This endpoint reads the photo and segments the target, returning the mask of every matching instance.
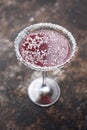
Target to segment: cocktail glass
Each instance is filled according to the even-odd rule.
[[[69,63],[74,56],[76,51],[76,42],[73,36],[68,30],[63,27],[62,26],[50,23],[38,23],[25,28],[19,33],[15,40],[15,45],[14,43],[16,55],[18,60],[28,67],[32,69],[37,70],[42,72],[42,77],[36,79],[29,85],[28,90],[28,94],[32,102],[40,106],[45,107],[49,106],[53,104],[59,99],[60,95],[60,88],[59,86],[54,80],[47,77],[47,72],[55,69],[64,67],[67,63]]]

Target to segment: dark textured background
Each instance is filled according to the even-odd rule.
[[[87,130],[87,1],[85,0],[11,0],[0,0],[0,130]],[[78,52],[75,58],[70,65],[60,70],[62,71],[57,70],[49,73],[49,74],[61,87],[61,96],[59,100],[53,106],[46,108],[42,108],[37,106],[32,103],[28,97],[27,90],[29,84],[32,80],[41,75],[41,73],[30,69],[26,67],[22,64],[17,61],[14,50],[14,40],[18,33],[25,27],[38,22],[50,22],[64,26],[67,29],[71,31],[75,38],[77,42],[78,46]]]

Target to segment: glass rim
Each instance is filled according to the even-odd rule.
[[[48,71],[53,70],[59,68],[61,68],[65,66],[65,64],[67,64],[71,61],[75,54],[77,46],[77,44],[74,37],[73,36],[70,31],[69,31],[65,28],[57,24],[49,23],[37,23],[26,27],[21,31],[20,31],[15,39],[14,45],[17,59],[22,63],[28,67],[35,70],[42,71]],[[24,37],[28,34],[29,34],[29,31],[33,31],[38,29],[42,30],[40,29],[41,27],[45,28],[54,29],[54,31],[56,30],[60,31],[65,35],[69,38],[66,38],[69,40],[69,44],[73,45],[72,46],[71,50],[72,48],[72,50],[70,55],[68,59],[60,65],[48,66],[50,67],[46,66],[42,67],[34,64],[32,64],[29,62],[25,62],[25,61],[22,57],[19,51],[19,44]]]

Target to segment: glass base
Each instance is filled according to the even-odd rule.
[[[52,105],[53,104],[59,99],[60,95],[60,88],[58,84],[53,80],[49,78],[46,78],[45,81],[45,85],[43,85],[43,79],[41,78],[39,78],[35,80],[29,85],[28,90],[28,94],[32,102],[42,107],[46,107]]]

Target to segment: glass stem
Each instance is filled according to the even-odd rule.
[[[43,86],[46,86],[46,82],[47,72],[44,72],[43,70],[42,75],[42,79],[43,81],[42,82]]]

